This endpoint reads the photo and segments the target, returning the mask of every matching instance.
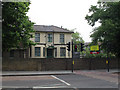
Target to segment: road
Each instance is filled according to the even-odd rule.
[[[51,89],[51,90],[55,89],[60,90],[64,90],[64,88],[66,88],[65,90],[80,90],[77,88],[112,88],[108,90],[110,90],[115,88],[118,88],[118,82],[116,80],[118,79],[116,75],[111,75],[99,74],[100,75],[93,73],[89,73],[89,75],[87,71],[87,73],[83,72],[83,73],[76,72],[75,74],[61,75],[47,75],[31,76],[6,76],[2,78],[2,80],[3,90],[16,90],[18,88],[26,88],[24,89],[20,89],[23,90],[44,90],[49,89],[47,90]],[[106,76],[107,75],[107,77],[110,77],[108,78],[106,78]],[[62,88],[63,89],[58,89],[58,88]],[[114,89],[116,90],[118,89]],[[16,89],[13,89],[14,88]]]

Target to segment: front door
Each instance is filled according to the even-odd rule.
[[[49,49],[48,47],[47,52],[47,57],[49,58],[53,58],[53,49]]]

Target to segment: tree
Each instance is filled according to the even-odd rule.
[[[33,31],[34,33],[33,26],[34,23],[29,20],[28,16],[26,16],[27,11],[28,13],[30,2],[2,2],[2,28],[3,26],[2,31],[2,45],[3,51],[6,50],[8,50],[12,48],[19,48],[21,46],[24,48],[28,47],[30,45],[34,43],[29,39],[33,36],[32,35]]]
[[[91,8],[89,10],[90,13],[93,13],[90,15],[86,15],[86,17],[85,17],[89,24],[89,25],[94,26],[96,22],[102,23],[101,24],[101,25],[93,30],[93,33],[91,35],[93,42],[94,43],[101,42],[101,44],[102,50],[103,48],[106,52],[115,54],[118,57],[120,57],[120,38],[119,40],[120,36],[120,9],[118,9],[120,6],[120,2],[106,2],[102,3],[98,2],[99,3],[95,6],[91,6]]]
[[[72,34],[72,39],[74,44],[78,44],[82,42],[83,44],[84,41],[80,35],[80,33],[76,31],[76,32]],[[73,32],[75,31],[73,30],[72,30]]]
[[[84,43],[84,41],[81,36],[79,32],[76,31],[76,33],[73,29],[72,31],[75,33],[72,34],[73,46],[74,47],[76,47],[73,45],[77,44],[77,51],[80,52],[80,43]],[[74,49],[75,48],[73,48],[73,49]]]

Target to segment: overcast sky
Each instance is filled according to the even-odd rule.
[[[90,26],[85,19],[86,14],[88,14],[90,6],[92,5],[96,5],[98,0],[31,0],[30,10],[29,10],[28,14],[27,14],[32,22],[34,22],[38,25],[53,25],[69,29],[70,30],[77,28],[76,29],[75,31],[78,31],[81,35],[82,36],[84,41],[86,42],[90,42],[91,40],[89,36],[90,36],[90,32],[92,31],[93,27]]]

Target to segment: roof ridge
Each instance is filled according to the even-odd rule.
[[[71,31],[66,28],[56,26],[52,25],[55,27],[62,29],[69,31]]]
[[[67,29],[60,27],[52,25],[34,25],[34,29],[37,31],[48,32],[53,32],[50,30],[53,30],[55,32],[62,32],[69,33],[73,33],[73,32]]]

